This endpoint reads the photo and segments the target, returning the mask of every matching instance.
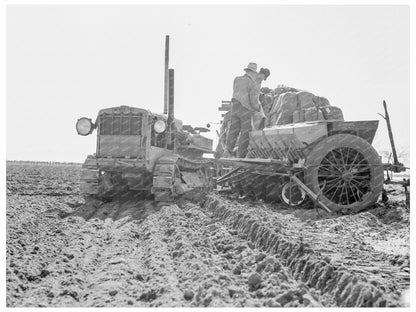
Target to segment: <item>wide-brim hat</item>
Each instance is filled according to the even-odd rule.
[[[246,68],[244,68],[245,71],[249,70],[250,71],[256,72],[257,74],[257,64],[255,63],[249,63]]]

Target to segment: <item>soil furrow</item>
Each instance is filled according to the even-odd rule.
[[[207,196],[197,192],[189,193],[175,203],[158,203],[141,198],[137,193],[125,193],[107,202],[88,199],[86,203],[79,193],[80,166],[19,165],[7,165],[6,303],[8,307],[257,307],[409,306],[402,296],[410,285],[409,226],[408,212],[399,201],[355,215],[338,216],[303,208],[283,209],[278,205],[229,197],[212,193]]]
[[[271,227],[267,219],[262,218],[259,212],[256,217],[246,211],[246,207],[240,207],[214,195],[209,195],[203,206],[212,216],[238,231],[240,235],[253,242],[255,246],[273,254],[277,254],[284,263],[289,267],[292,274],[297,280],[305,282],[307,286],[312,287],[329,296],[329,305],[362,307],[371,306],[396,306],[399,299],[394,293],[381,290],[365,278],[355,274],[345,266],[332,262],[330,258],[322,255],[303,240],[303,236],[299,235],[294,236],[284,232],[284,226],[279,227],[279,222],[275,222],[275,227]]]

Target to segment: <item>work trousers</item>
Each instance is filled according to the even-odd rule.
[[[244,107],[240,102],[233,101],[231,109],[230,126],[229,132],[227,138],[226,144],[227,148],[230,153],[232,152],[235,146],[238,137],[239,135],[238,146],[237,157],[242,158],[246,156],[249,143],[249,133],[251,130],[251,121],[253,112]]]

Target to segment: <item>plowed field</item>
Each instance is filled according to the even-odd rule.
[[[191,199],[182,199],[170,204],[157,203],[127,194],[110,202],[91,201],[85,202],[79,191],[80,166],[23,164],[7,163],[7,255],[6,282],[8,307],[110,307],[114,306],[173,307],[230,307],[403,306],[408,305],[407,290],[409,286],[409,212],[405,205],[401,188],[389,186],[390,203],[355,215],[335,216],[312,209],[288,209],[277,205],[235,198],[231,195],[210,194]]]

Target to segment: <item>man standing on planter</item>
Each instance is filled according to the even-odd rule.
[[[247,150],[249,142],[249,132],[251,131],[252,117],[255,113],[261,111],[261,105],[259,101],[259,98],[261,83],[258,83],[260,77],[260,81],[267,79],[270,72],[269,70],[257,73],[257,63],[249,63],[246,69],[244,69],[245,75],[237,77],[234,80],[230,122],[230,128],[226,143],[227,151],[225,151],[224,157],[231,157],[238,137],[238,145],[237,158],[244,158],[247,153]]]

